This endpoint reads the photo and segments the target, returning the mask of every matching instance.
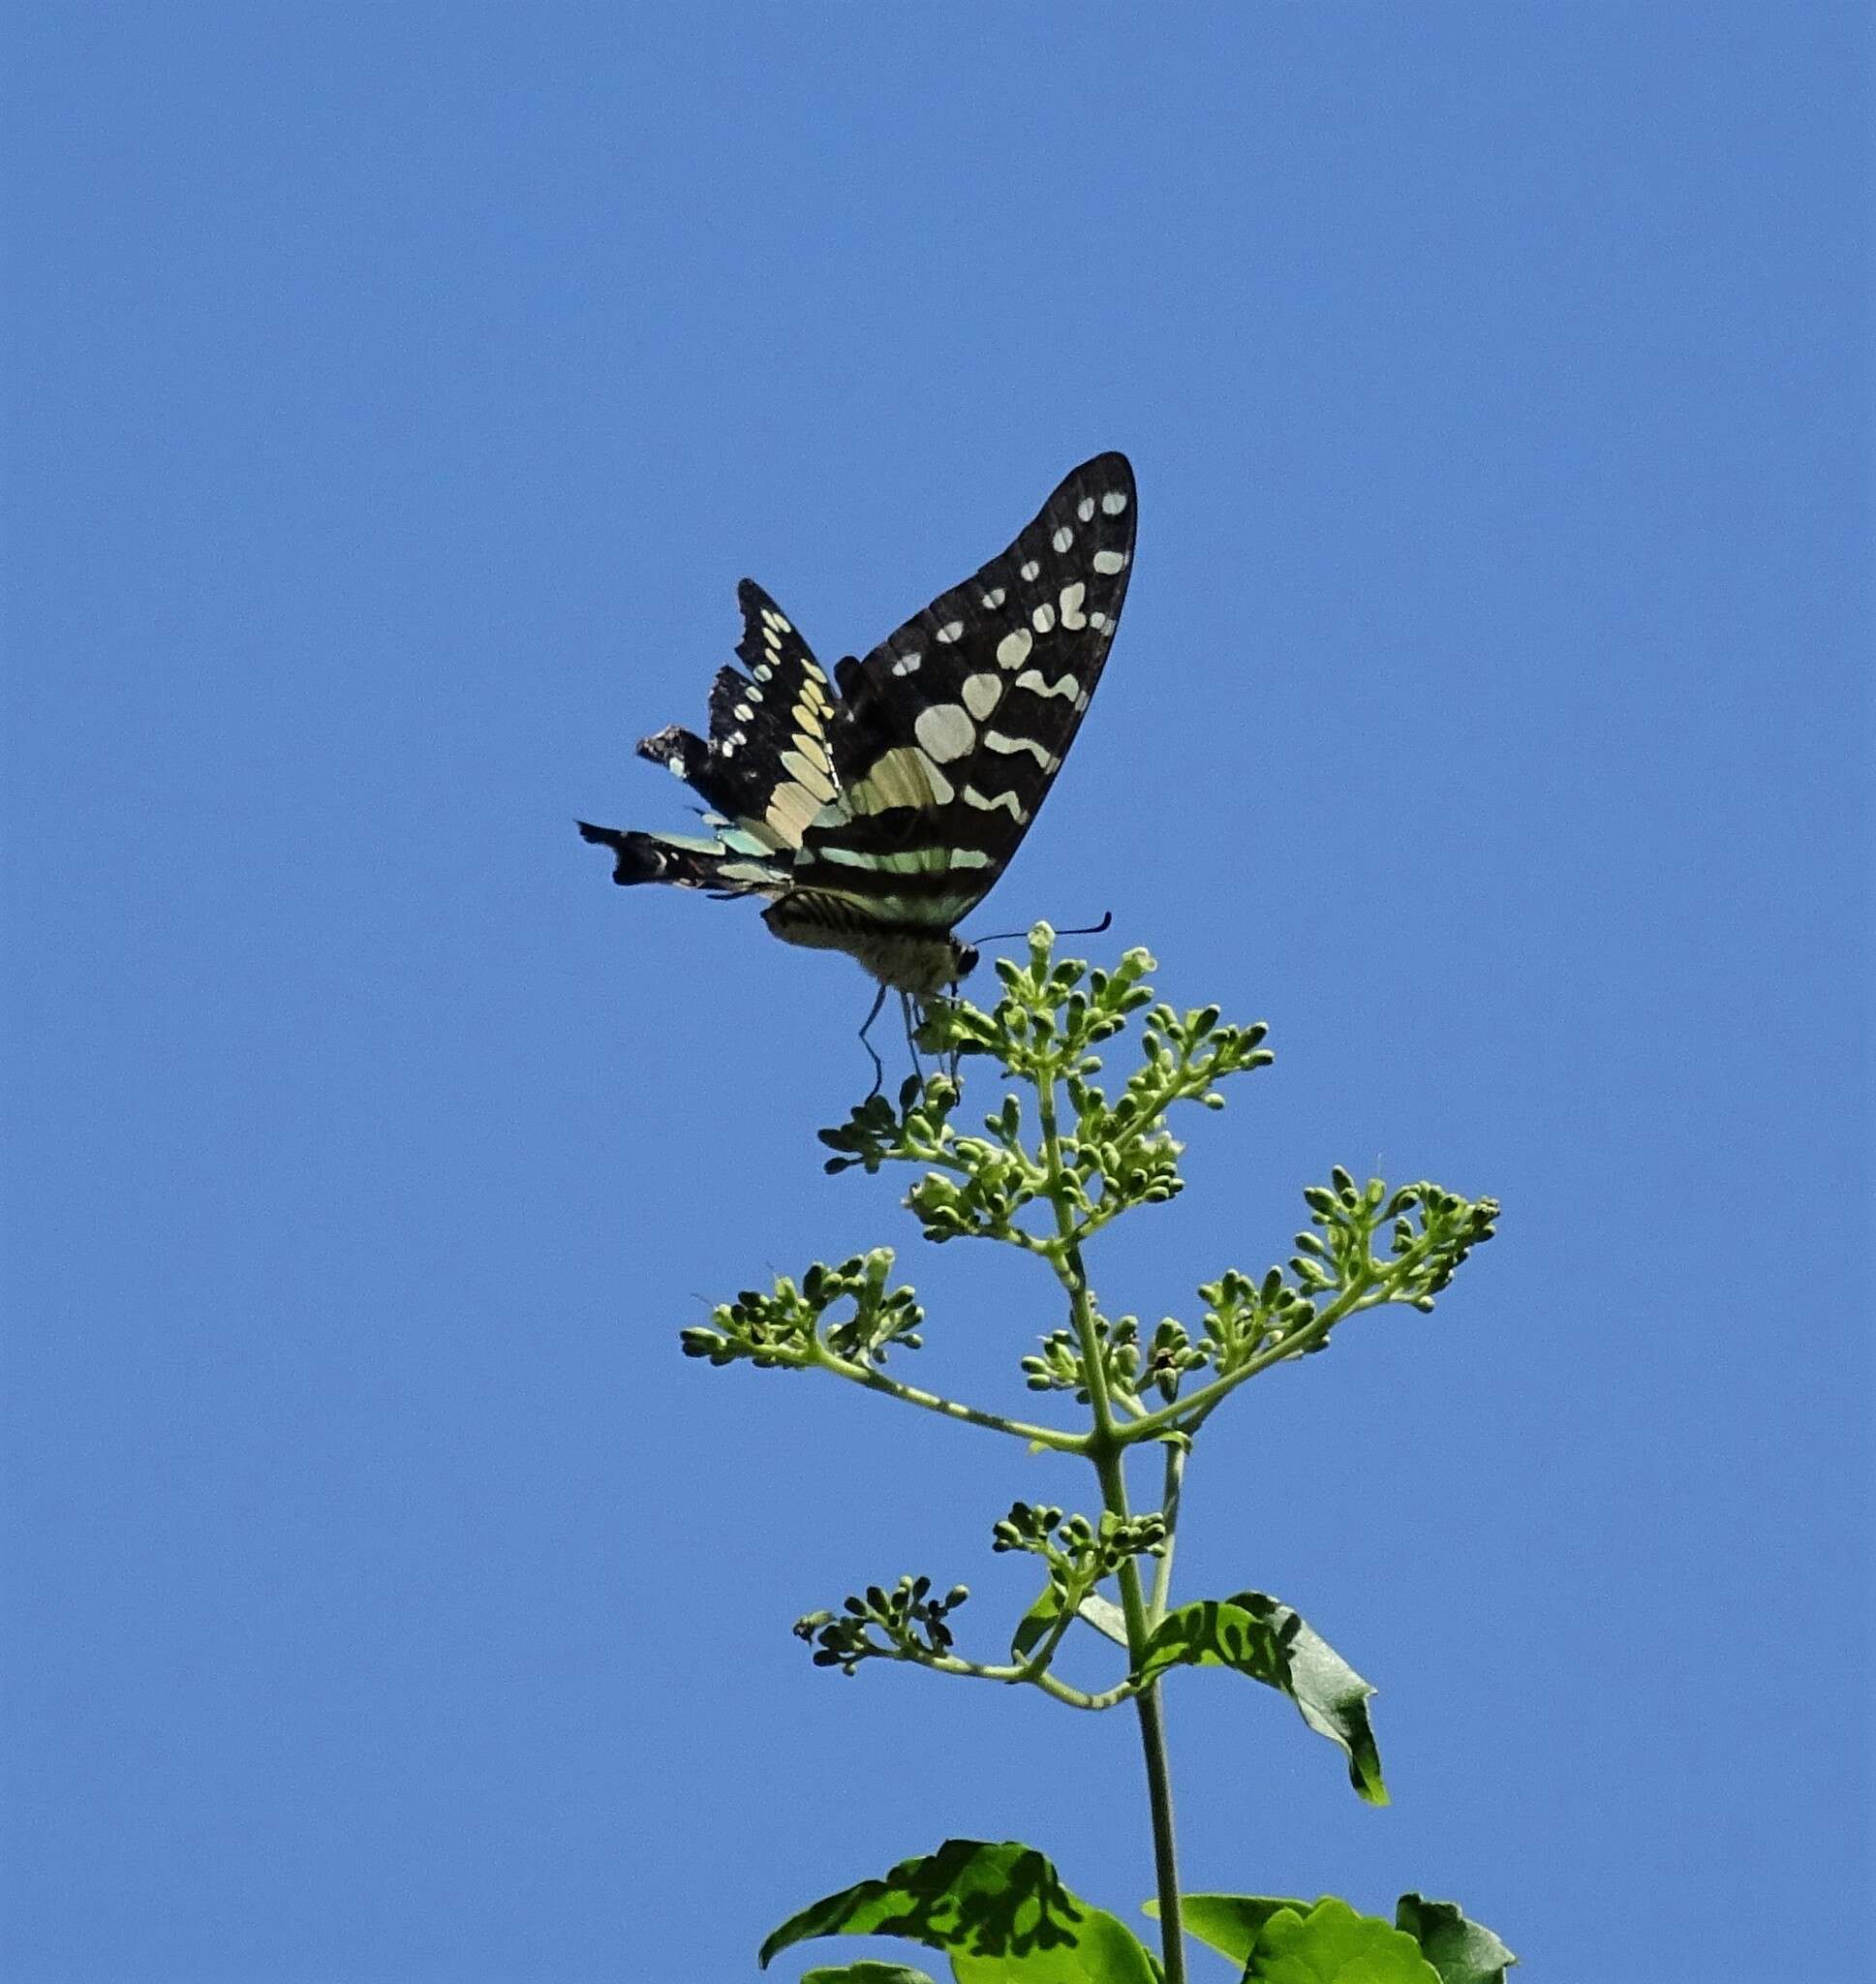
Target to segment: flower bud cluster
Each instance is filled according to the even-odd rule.
[[[969,1599],[969,1589],[959,1584],[940,1597],[933,1596],[930,1577],[903,1575],[891,1590],[876,1585],[844,1599],[842,1613],[820,1610],[801,1617],[791,1630],[814,1648],[813,1660],[816,1666],[837,1666],[850,1676],[863,1659],[879,1658],[926,1662],[946,1656],[955,1642],[947,1617]]]
[[[834,1266],[815,1262],[797,1284],[789,1277],[779,1278],[768,1294],[746,1289],[733,1302],[714,1308],[710,1326],[692,1326],[679,1333],[684,1353],[721,1367],[746,1358],[764,1368],[800,1368],[816,1362],[821,1347],[847,1362],[873,1366],[883,1365],[891,1348],[918,1349],[923,1314],[910,1287],[887,1287],[895,1254],[888,1248],[878,1248]],[[825,1324],[826,1313],[846,1299],[854,1303],[852,1315],[842,1320]]]
[[[1336,1166],[1329,1187],[1310,1187],[1303,1193],[1314,1230],[1297,1234],[1290,1268],[1301,1286],[1314,1292],[1386,1284],[1389,1299],[1406,1302],[1428,1312],[1473,1247],[1492,1237],[1500,1208],[1494,1199],[1468,1200],[1423,1180],[1389,1193],[1383,1181],[1372,1177],[1361,1188],[1345,1168]],[[1386,1255],[1377,1257],[1373,1246],[1378,1229],[1390,1228]]]

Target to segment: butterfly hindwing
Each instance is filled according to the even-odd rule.
[[[1126,457],[1108,452],[1070,472],[1016,542],[968,580],[944,593],[858,662],[846,661],[835,671],[844,698],[830,728],[831,761],[840,793],[808,827],[796,862],[797,881],[815,889],[833,887],[884,921],[948,929],[995,884],[1046,795],[1098,679],[1124,598],[1134,544],[1136,498]]]
[[[732,833],[765,851],[793,853],[809,822],[835,796],[836,783],[827,743],[827,729],[834,711],[831,687],[814,655],[793,626],[762,589],[747,578],[738,585],[745,629],[737,652],[750,672],[727,666],[717,674],[710,699],[710,734],[707,741],[676,725],[639,742],[639,755],[667,766],[704,798]]]
[[[608,848],[615,856],[614,881],[626,884],[659,882],[704,890],[721,900],[750,894],[773,896],[788,888],[788,869],[769,853],[726,828],[711,839],[633,830],[617,830],[579,821],[578,829],[586,841]]]
[[[738,598],[746,625],[736,652],[750,671],[747,681],[731,668],[722,669],[712,692],[711,712],[713,737],[732,725],[737,750],[768,784],[762,819],[790,847],[797,847],[809,822],[834,797],[837,784],[826,738],[835,709],[833,688],[804,639],[762,589],[747,577],[739,583]]]

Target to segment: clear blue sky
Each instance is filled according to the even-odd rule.
[[[1014,1362],[1054,1317],[1022,1262],[920,1245],[889,1180],[822,1177],[813,1137],[864,1085],[857,972],[771,942],[748,908],[614,887],[571,821],[679,826],[681,795],[630,744],[702,705],[735,636],[734,581],[759,577],[829,658],[864,647],[1002,544],[1072,462],[1113,446],[1138,469],[1141,550],[1113,662],[1048,810],[975,928],[1116,915],[1109,946],[1151,945],[1168,996],[1271,1021],[1278,1064],[1192,1129],[1187,1196],[1114,1236],[1094,1264],[1111,1308],[1193,1315],[1195,1283],[1285,1254],[1301,1187],[1338,1162],[1502,1197],[1505,1225],[1431,1318],[1390,1314],[1250,1393],[1203,1449],[1189,1500],[1186,1590],[1277,1592],[1371,1678],[1394,1807],[1369,1812],[1280,1701],[1189,1675],[1171,1702],[1188,1878],[1208,1888],[1458,1896],[1550,1979],[1597,1984],[1867,1977],[1867,906],[1870,436],[1869,27],[1853,5],[833,9],[58,4],[8,10],[9,1035],[0,1972],[15,1984],[548,1984],[749,1975],[760,1933],[803,1901],[954,1834],[1032,1839],[1080,1891],[1126,1913],[1151,1887],[1132,1727],[898,1670],[821,1675],[786,1633],[796,1613],[905,1568],[972,1583],[988,1645],[1020,1585],[983,1546],[1008,1501],[1080,1493],[1071,1473],[845,1389],[682,1361],[675,1331],[766,1273],[889,1238],[932,1302],[931,1373],[986,1403],[1021,1398]]]

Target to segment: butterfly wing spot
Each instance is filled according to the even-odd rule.
[[[1088,622],[1081,609],[1086,591],[1085,584],[1078,581],[1062,588],[1060,595],[1060,615],[1061,628],[1067,632],[1079,632]]]
[[[955,643],[964,633],[964,621],[954,619],[939,627],[936,636],[938,642],[945,644]]]
[[[798,784],[789,783],[779,787],[770,799],[765,816],[765,822],[786,848],[798,847],[808,827],[819,810],[807,789]]]
[[[1026,824],[1029,817],[1014,792],[1006,790],[988,796],[973,786],[967,785],[963,791],[963,797],[968,804],[981,811],[994,812],[1000,809],[1006,809],[1019,825]]]
[[[921,664],[923,657],[921,652],[914,651],[896,656],[891,665],[891,672],[896,676],[907,676],[917,671]]]
[[[855,815],[867,816],[898,808],[920,810],[945,806],[951,802],[955,791],[930,756],[913,744],[887,750],[858,783],[846,790],[845,797]]]
[[[1052,698],[1058,697],[1074,698],[1081,687],[1073,673],[1065,673],[1053,685],[1037,670],[1030,669],[1017,676],[1015,686],[1029,691],[1039,698]]]
[[[1032,756],[1044,774],[1051,774],[1059,767],[1061,760],[1033,738],[1012,736],[993,728],[984,732],[984,743],[989,750],[1008,757],[1026,753]]]
[[[815,811],[834,798],[836,789],[816,764],[797,751],[784,751],[781,758],[782,765],[796,785],[813,799]]]
[[[1077,508],[1077,515],[1080,521],[1085,524],[1092,520],[1095,510],[1094,498],[1087,497],[1082,499]]]
[[[1056,530],[1051,541],[1054,550],[1059,554],[1065,554],[1074,542],[1074,531],[1064,524]]]
[[[937,847],[930,847],[896,852],[882,852],[846,846],[831,840],[819,844],[808,853],[807,859],[827,861],[836,865],[876,873],[904,875],[942,875],[955,865],[955,851]]]
[[[1023,628],[1006,635],[998,644],[996,655],[999,665],[1003,668],[1013,670],[1022,666],[1029,655],[1033,644],[1033,637],[1029,629]]]
[[[1030,617],[1032,626],[1037,634],[1045,635],[1053,630],[1055,623],[1055,611],[1053,606],[1045,602],[1032,608]]]
[[[1108,491],[1101,499],[1101,509],[1104,514],[1114,516],[1122,513],[1127,509],[1128,497],[1124,491]]]
[[[967,677],[962,687],[962,696],[965,706],[972,718],[980,720],[988,716],[996,707],[1003,693],[1003,682],[998,674],[982,672]]]
[[[1020,569],[1020,576],[1026,583],[1034,581],[1040,572],[1040,564],[1036,561],[1030,560],[1024,563]]]
[[[938,703],[929,705],[918,713],[914,723],[914,733],[919,743],[932,760],[941,764],[964,757],[975,747],[976,730],[966,710],[958,704]]]
[[[1094,553],[1092,560],[1092,570],[1103,575],[1113,575],[1123,570],[1127,563],[1127,554],[1122,551],[1104,549]]]
[[[982,596],[981,604],[988,611],[996,611],[1003,605],[1007,596],[1005,588],[998,586]]]

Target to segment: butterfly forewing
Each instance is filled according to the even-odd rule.
[[[827,730],[837,793],[806,828],[794,874],[803,887],[837,890],[882,921],[947,930],[992,887],[1033,820],[1089,704],[1118,621],[1131,567],[1137,503],[1126,457],[1107,452],[1073,470],[1009,548],[896,631],[861,660],[843,662],[835,671],[844,698]]]

